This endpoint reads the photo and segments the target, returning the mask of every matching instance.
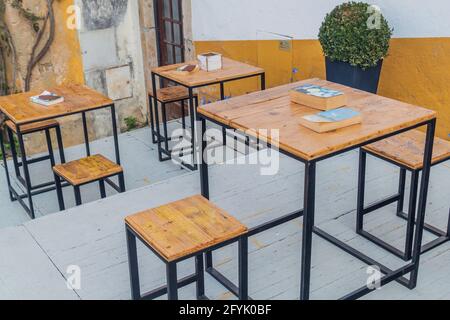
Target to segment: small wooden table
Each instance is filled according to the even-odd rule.
[[[384,275],[381,280],[382,286],[395,280],[410,288],[416,287],[423,230],[436,118],[436,112],[318,79],[311,79],[305,81],[294,83],[204,106],[198,108],[198,117],[201,122],[203,142],[199,144],[201,155],[206,147],[205,132],[205,120],[212,121],[224,127],[241,130],[248,134],[267,142],[269,146],[278,148],[280,152],[305,164],[304,208],[298,211],[248,230],[250,236],[274,227],[303,215],[303,229],[300,299],[309,299],[312,243],[313,233],[325,239],[350,254],[368,264],[378,266]],[[420,195],[415,242],[412,261],[405,266],[396,270],[392,270],[322,230],[314,226],[316,174],[316,164],[320,161],[421,126],[427,126],[427,137],[425,145],[424,167]],[[350,107],[361,112],[363,119],[362,124],[328,133],[318,134],[300,125],[298,119],[306,114],[312,114],[318,112],[308,107],[291,103],[288,91],[305,83],[324,86],[343,91],[348,95]],[[209,199],[208,164],[204,157],[200,164],[200,174],[202,195]],[[357,299],[373,290],[365,286],[346,295],[344,299]],[[212,255],[207,255],[207,269],[215,277],[222,278],[221,274],[213,268]],[[271,136],[270,131],[275,129],[279,130],[279,136]],[[411,272],[410,280],[402,277]]]
[[[194,105],[194,89],[217,84],[220,85],[220,100],[225,100],[225,94],[224,85],[228,82],[254,77],[260,77],[261,84],[261,90],[265,90],[265,73],[264,69],[223,57],[223,68],[220,70],[209,72],[201,70],[189,75],[181,75],[175,71],[178,67],[188,64],[199,64],[195,61],[159,67],[152,70],[152,84],[153,92],[152,96],[154,102],[156,123],[159,124],[157,92],[156,91],[156,75],[161,79],[168,80],[176,84],[187,88],[189,93],[189,102],[191,126],[191,143],[194,147],[195,135],[195,115],[196,111]],[[173,156],[170,151],[162,148],[161,139],[158,139],[158,150],[161,159],[161,154],[168,156],[163,161],[171,160]],[[193,161],[192,165],[180,160],[181,164],[192,170],[197,170],[195,151],[191,153]],[[160,137],[160,128],[157,124],[157,137]],[[226,142],[225,130],[223,130],[223,137],[224,145]]]
[[[30,102],[30,97],[38,95],[42,91],[35,91],[0,97],[0,110],[15,126],[22,158],[22,163],[24,174],[24,185],[26,188],[26,194],[21,194],[10,184],[8,168],[5,162],[5,168],[9,189],[15,199],[19,201],[30,216],[34,219],[34,207],[32,197],[35,195],[55,190],[55,186],[50,186],[38,187],[37,190],[31,187],[29,168],[25,159],[25,149],[23,137],[23,128],[32,124],[44,121],[81,113],[82,114],[83,130],[86,148],[86,155],[91,156],[86,116],[86,112],[104,108],[110,108],[111,112],[116,162],[120,165],[120,159],[117,127],[115,106],[112,100],[92,89],[84,85],[77,85],[60,86],[48,89],[51,92],[63,96],[65,101],[62,103],[51,106],[43,106]],[[107,182],[118,191],[119,187],[109,180]],[[28,206],[23,200],[28,198]]]

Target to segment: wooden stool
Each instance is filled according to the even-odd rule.
[[[168,300],[178,300],[178,289],[196,281],[196,294],[198,299],[208,299],[205,295],[203,253],[212,251],[235,242],[239,242],[239,299],[248,300],[248,250],[247,227],[203,197],[198,195],[130,216],[125,219],[132,299],[153,299],[168,293]],[[166,264],[167,285],[145,294],[141,296],[140,290],[136,242],[136,237]],[[177,276],[177,263],[195,256],[196,273],[178,281]]]
[[[64,149],[63,145],[60,124],[55,120],[48,120],[21,126],[20,135],[25,135],[43,131],[45,131],[47,147],[48,149],[48,155],[30,160],[26,160],[27,164],[31,164],[43,161],[50,160],[52,168],[55,164],[55,160],[51,137],[50,130],[54,129],[56,134],[60,157],[61,162],[64,163],[65,161]],[[15,124],[8,119],[5,124],[9,142],[10,143],[12,156],[16,177],[22,184],[31,190],[34,190],[44,188],[54,184],[54,182],[42,183],[35,186],[26,183],[25,179],[21,177],[20,167],[22,167],[22,162],[18,160],[18,155],[15,146],[14,134],[17,135],[17,129]],[[11,201],[17,200],[11,194]],[[3,141],[2,139],[2,146],[4,149]],[[21,152],[25,152],[25,148],[24,150]]]
[[[419,181],[419,175],[423,168],[423,160],[425,140],[425,134],[417,130],[413,130],[369,145],[361,149],[360,153],[359,172],[358,193],[357,216],[357,233],[380,246],[400,258],[407,261],[411,259],[413,243],[413,238],[416,215],[416,206]],[[399,192],[395,195],[364,208],[365,177],[366,173],[366,161],[367,153],[400,167]],[[397,215],[407,221],[407,231],[404,252],[398,249],[366,231],[363,228],[365,215],[395,202],[397,202]],[[449,215],[449,222],[446,232],[428,224],[425,224],[424,229],[438,237],[437,239],[427,244],[422,247],[422,253],[426,252],[450,240],[450,212]],[[450,142],[435,137],[433,152],[432,166],[436,165],[450,159]],[[411,182],[408,214],[404,213],[405,180],[407,171],[411,171]]]
[[[125,192],[125,187],[123,171],[122,167],[101,155],[93,155],[85,158],[54,166],[53,168],[57,190],[58,199],[61,211],[65,209],[65,207],[61,185],[61,178],[74,187],[76,206],[82,205],[80,187],[87,184],[98,181],[99,183],[101,198],[106,198],[105,181],[119,192]],[[119,186],[116,185],[108,179],[113,176],[118,176],[119,182]]]
[[[182,128],[186,130],[185,111],[185,101],[189,99],[189,93],[188,89],[182,86],[173,86],[169,87],[163,88],[157,90],[156,97],[157,102],[161,103],[163,130],[163,136],[160,132],[158,107],[153,105],[153,94],[149,92],[150,117],[152,140],[153,143],[158,143],[159,161],[166,161],[171,159],[170,154],[169,146],[168,144],[171,139],[168,135],[167,120],[167,113],[166,106],[167,104],[180,102],[182,117]],[[190,110],[191,130],[195,124],[195,114],[194,110]],[[198,106],[198,97],[195,93],[194,98],[195,106]],[[164,148],[160,145],[164,142]],[[167,155],[164,159],[163,155]]]

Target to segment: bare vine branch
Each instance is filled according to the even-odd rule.
[[[26,73],[24,79],[24,91],[29,91],[31,86],[32,74],[35,67],[45,56],[48,52],[55,38],[55,18],[53,6],[54,0],[45,0],[47,4],[47,13],[42,16],[35,14],[29,9],[24,7],[22,0],[0,0],[0,47],[2,51],[3,65],[6,67],[6,60],[4,54],[6,51],[11,60],[12,70],[11,88],[13,93],[16,91],[16,82],[18,70],[17,57],[17,53],[13,38],[4,18],[6,4],[8,3],[19,12],[20,15],[30,23],[31,27],[36,34],[36,38],[33,44],[29,60],[26,67]],[[48,36],[42,46],[44,40],[48,28]],[[5,83],[8,84],[7,78]]]
[[[39,21],[45,20],[45,16],[41,17],[35,14],[28,9],[24,8],[23,4],[21,0],[8,0],[11,1],[11,6],[19,11],[19,12],[31,25],[35,32],[38,32],[39,28]]]
[[[9,92],[14,93],[16,92],[16,84],[18,68],[17,63],[17,53],[16,49],[12,36],[8,27],[5,23],[3,27],[4,27],[3,31],[6,37],[6,40],[10,51],[12,68],[11,91]]]
[[[16,90],[17,66],[16,64],[17,58],[17,54],[13,39],[7,24],[6,24],[5,20],[6,2],[2,0],[0,2],[0,40],[1,38],[0,46],[2,50],[2,57],[1,55],[2,63],[2,71],[4,79],[4,94],[8,94],[8,91],[14,93]],[[11,84],[12,82],[11,90],[9,90],[6,67],[7,64],[5,55],[11,57],[12,71],[12,75]]]
[[[37,37],[32,49],[31,56],[27,67],[27,71],[25,79],[24,91],[29,91],[31,86],[32,72],[34,68],[42,59],[46,55],[50,48],[53,42],[55,34],[55,18],[54,14],[53,5],[54,0],[46,0],[47,2],[48,12],[44,20],[43,26],[39,29]],[[36,53],[45,33],[47,25],[49,22],[49,35],[46,42],[40,51]]]

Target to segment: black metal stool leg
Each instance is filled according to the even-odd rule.
[[[209,252],[205,252],[205,258],[206,268],[209,269],[213,268],[213,256],[211,251],[207,251]]]
[[[203,299],[205,298],[205,294],[204,273],[204,267],[203,256],[204,255],[200,254],[195,257],[195,261],[196,265],[195,264],[196,269],[195,270],[197,278],[196,285],[196,293],[197,299]]]
[[[364,223],[364,205],[365,189],[366,169],[366,165],[367,153],[362,149],[360,149],[359,160],[358,184],[357,199],[356,228],[356,232],[359,233],[362,231]]]
[[[24,172],[26,192],[29,204],[28,209],[29,214],[31,218],[31,219],[35,219],[34,205],[33,203],[31,187],[32,189],[30,174],[26,157],[26,152],[22,133],[20,132],[18,127],[17,138],[18,136],[18,138],[21,155],[22,161],[22,165]]]
[[[155,121],[157,137],[156,140],[157,140],[158,152],[159,161],[161,162],[163,161],[162,146],[161,134],[160,130],[159,115],[158,104],[156,99],[155,101],[155,105],[154,109],[155,113]]]
[[[408,212],[407,227],[406,239],[405,246],[405,259],[410,260],[412,256],[412,252],[414,237],[414,233],[416,214],[416,209],[417,197],[419,182],[419,170],[414,170],[416,171],[412,171],[411,178],[410,195]]]
[[[155,123],[153,105],[153,98],[150,94],[149,96],[149,108],[150,120],[151,134],[152,138],[152,142],[154,145],[157,141],[157,137],[155,134]]]
[[[86,112],[82,112],[82,116],[83,132],[85,142],[86,154],[87,156],[91,156],[90,145],[89,138],[89,134],[87,124]]]
[[[239,300],[249,300],[248,291],[248,238],[246,235],[239,238],[239,273]]]
[[[222,131],[223,145],[226,146],[227,144],[227,129],[224,127],[222,127]],[[220,99],[222,102],[225,98],[224,84],[222,81],[220,84]]]
[[[182,100],[181,103],[182,122],[182,127],[185,131],[186,127],[186,121],[185,117],[186,119],[185,104],[185,100]]]
[[[424,156],[422,173],[422,177],[420,185],[420,192],[417,210],[417,227],[415,228],[416,232],[414,239],[412,262],[414,265],[414,269],[411,273],[410,278],[409,288],[414,289],[417,285],[422,245],[424,226],[426,211],[430,173],[432,162],[433,149],[436,124],[436,118],[427,123],[427,130],[425,144]]]
[[[62,134],[60,126],[56,126],[58,127],[55,127],[56,134],[58,146],[60,158],[61,163],[65,163],[66,162],[65,157],[64,147],[63,143]]]
[[[49,157],[52,169],[55,165],[55,160],[54,155],[52,142],[51,138],[50,131],[49,129],[45,129],[45,133],[47,146],[49,154]]]
[[[102,179],[99,180],[99,184],[100,194],[102,199],[106,198],[106,196],[105,181]]]
[[[450,208],[449,210],[448,220],[447,229],[447,237],[450,237]]]
[[[16,146],[13,133],[11,129],[9,128],[7,128],[8,139],[10,144],[11,153],[13,161],[16,177],[20,177],[21,175],[19,166],[18,157],[17,153]]]
[[[196,141],[195,132],[195,118],[197,113],[196,112],[198,104],[198,98],[194,97],[193,89],[189,87],[189,110],[190,114],[191,130],[191,137],[192,159],[192,163],[194,170],[195,171],[198,167],[196,154],[195,149],[195,139]]]
[[[6,155],[6,150],[3,137],[3,132],[0,132],[0,145],[2,154],[3,166],[4,164],[5,173],[7,181],[8,189],[11,201],[14,201],[15,199],[12,192],[11,191],[11,182],[9,174],[9,172]]]
[[[118,177],[119,183],[119,187],[121,191],[120,192],[122,193],[126,191],[124,175],[123,172],[121,173],[119,173]]]
[[[75,200],[76,206],[80,206],[82,204],[81,195],[80,187],[78,186],[74,186],[74,190]]]
[[[406,169],[402,168],[400,168],[399,188],[398,192],[399,196],[399,199],[397,205],[397,215],[401,215],[403,213],[404,207],[405,186],[406,176]]]
[[[65,210],[65,206],[63,194],[61,180],[59,176],[55,174],[54,175],[55,183],[57,195],[60,211],[64,211]]]
[[[126,227],[127,247],[128,259],[129,267],[129,271],[131,290],[131,298],[134,300],[139,300],[141,297],[140,290],[140,286],[138,266],[138,262],[136,242],[136,238],[134,234]]]
[[[178,292],[177,271],[177,267],[176,263],[172,263],[170,262],[166,264],[167,285],[167,288],[168,300],[178,300]]]
[[[162,103],[162,117],[163,123],[164,141],[164,146],[166,151],[169,152],[169,140],[167,122],[167,111],[166,109],[167,105],[166,103]]]

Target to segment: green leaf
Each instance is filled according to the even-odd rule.
[[[319,35],[319,40],[323,49],[324,55],[333,61],[340,61],[347,62],[354,66],[358,66],[364,69],[376,66],[378,62],[388,55],[389,45],[393,30],[380,12],[379,19],[379,28],[369,28],[368,23],[374,14],[369,11],[370,5],[363,2],[357,2],[351,1],[338,6],[331,12],[326,15],[325,19],[320,28]]]

